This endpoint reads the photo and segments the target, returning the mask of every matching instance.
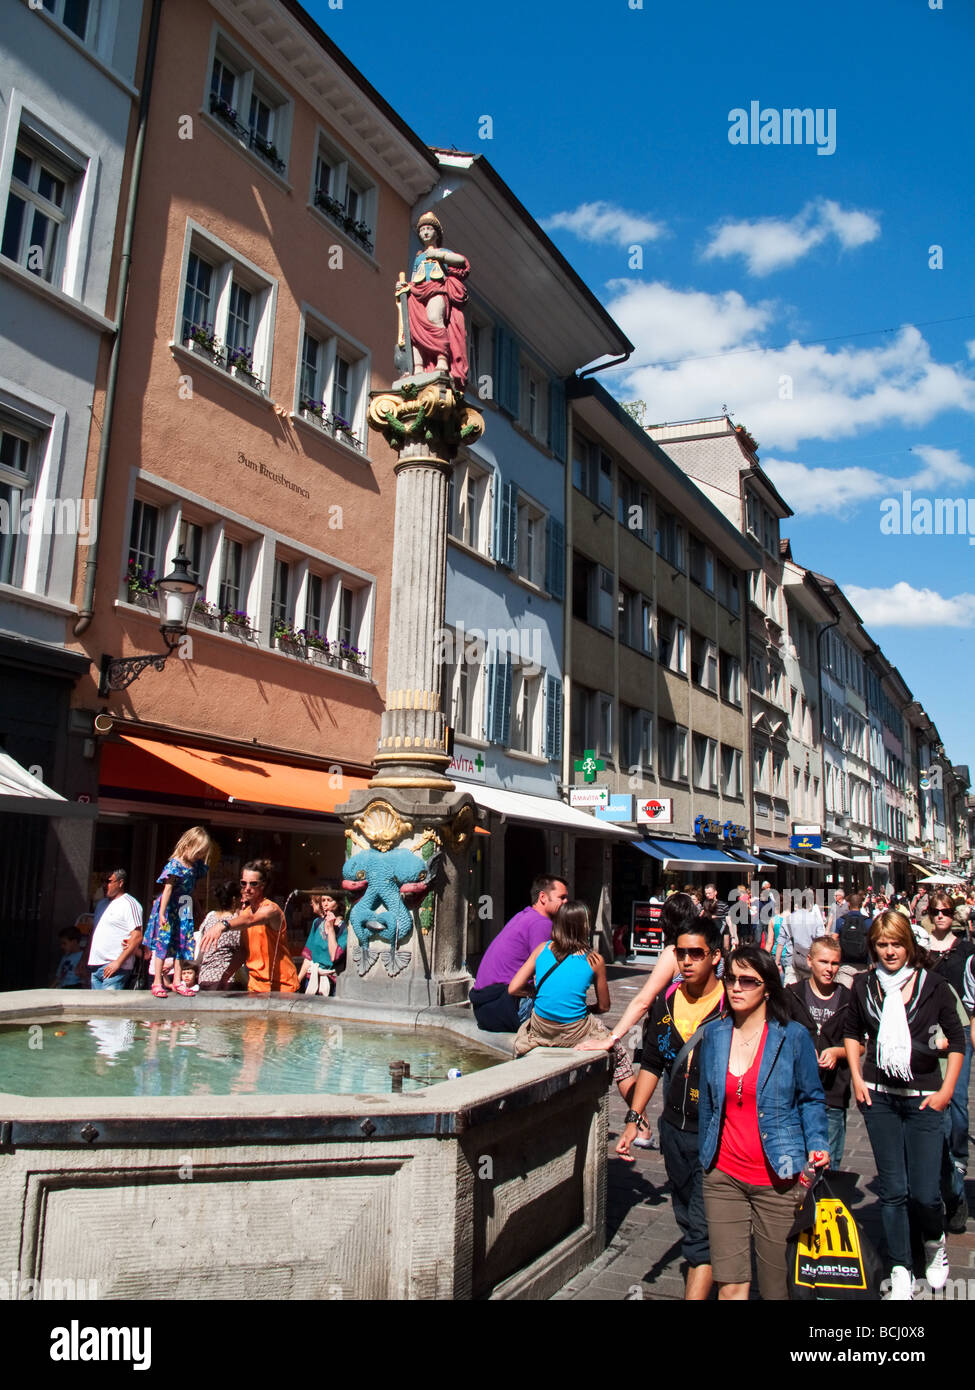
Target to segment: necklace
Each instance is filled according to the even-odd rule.
[[[750,1050],[754,1045],[764,1030],[764,1022],[762,1026],[756,1030],[750,1039],[744,1039],[739,1032],[739,1039],[738,1037],[740,1047]],[[736,1090],[736,1100],[739,1107],[743,1106],[743,1087],[744,1077],[748,1070],[747,1065],[745,1071],[739,1074],[738,1079],[738,1084]]]

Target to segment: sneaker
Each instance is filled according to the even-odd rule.
[[[944,1288],[949,1275],[949,1266],[946,1253],[944,1235],[939,1241],[924,1242],[924,1254],[926,1267],[925,1274],[927,1280],[933,1290]]]
[[[953,1234],[964,1234],[967,1228],[968,1208],[967,1197],[953,1199],[945,1202],[946,1224],[946,1232]]]
[[[886,1301],[911,1301],[913,1296],[913,1277],[911,1271],[903,1266],[894,1266],[891,1271],[890,1284],[890,1290],[886,1297]]]

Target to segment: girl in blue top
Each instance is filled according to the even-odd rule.
[[[552,923],[552,939],[537,948],[509,983],[508,994],[517,995],[534,979],[535,995],[533,1012],[516,1034],[514,1048],[518,1057],[540,1046],[574,1048],[590,1037],[609,1038],[608,1030],[592,1015],[609,1011],[610,1003],[604,960],[601,955],[590,949],[591,929],[588,909],[583,902],[563,903]],[[612,1048],[616,1063],[614,1078],[624,1099],[628,1100],[635,1084],[632,1062],[617,1040]],[[596,1004],[591,1014],[586,1001],[590,985],[595,986]]]

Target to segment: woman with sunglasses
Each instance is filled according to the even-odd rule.
[[[285,915],[281,908],[269,897],[273,867],[268,860],[255,860],[244,864],[240,884],[242,908],[235,915],[224,917],[207,931],[200,944],[201,954],[205,954],[225,931],[239,930],[247,953],[248,993],[296,992],[298,988],[298,975],[288,951]]]
[[[944,1121],[962,1066],[965,1050],[964,1030],[958,1016],[957,1001],[945,979],[924,968],[925,959],[906,918],[896,911],[886,911],[872,923],[868,944],[877,969],[855,978],[844,1033],[854,1095],[865,1121],[878,1172],[882,1220],[892,1269],[890,1299],[907,1302],[913,1295],[911,1239],[908,1202],[914,1206],[924,1244],[926,1277],[932,1289],[942,1288],[948,1279],[940,1185]],[[947,1039],[947,1064],[942,1078],[937,1040],[941,1034]],[[866,1052],[861,1064],[860,1043],[866,1040]]]
[[[751,1243],[754,1239],[760,1294],[764,1301],[788,1299],[785,1245],[795,1217],[797,1180],[807,1161],[820,1168],[829,1164],[826,1109],[815,1050],[806,1029],[791,1020],[777,966],[767,952],[749,944],[735,949],[727,959],[724,980],[730,1017],[711,1024],[702,1038],[699,1113],[700,1155],[713,1273],[720,1300],[748,1300],[750,1286]]]

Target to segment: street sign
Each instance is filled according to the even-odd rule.
[[[605,807],[609,805],[609,786],[570,787],[570,806],[575,807]]]

